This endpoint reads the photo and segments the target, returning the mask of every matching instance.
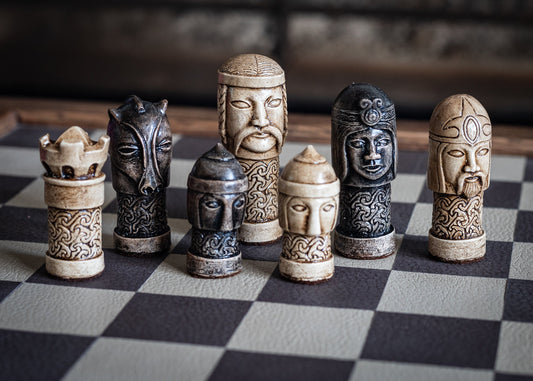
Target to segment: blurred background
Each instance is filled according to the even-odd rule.
[[[465,92],[475,96],[485,105],[495,123],[533,125],[533,0],[405,0],[396,2],[383,0],[258,0],[184,1],[180,0],[24,1],[2,1],[0,9],[0,95],[107,101],[119,103],[132,93],[152,101],[167,98],[171,105],[216,107],[216,69],[226,58],[239,53],[261,53],[276,59],[286,71],[290,112],[329,113],[331,104],[340,90],[352,82],[370,82],[385,90],[394,101],[400,118],[428,119],[435,105],[448,95]]]

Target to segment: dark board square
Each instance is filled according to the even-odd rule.
[[[0,281],[0,302],[4,300],[14,289],[18,287],[19,284],[21,284],[20,282],[4,281]]]
[[[6,203],[33,181],[36,179],[34,178],[21,177],[0,175],[0,204]]]
[[[531,157],[527,158],[524,180],[525,181],[533,181],[533,157]]]
[[[496,373],[495,376],[494,381],[533,381],[533,376],[519,375],[504,374],[500,373]]]
[[[233,381],[247,381],[251,380],[258,381],[269,381],[273,380],[280,381],[295,381],[300,380],[304,381],[323,380],[348,380],[352,369],[354,365],[354,361],[347,361],[279,355],[241,352],[237,351],[226,351],[222,357],[209,380],[214,381],[232,380]]]
[[[533,211],[518,211],[514,235],[514,241],[521,242],[533,242]]]
[[[428,203],[432,204],[433,202],[434,196],[434,192],[431,190],[426,186],[424,186],[421,191],[419,196],[417,202],[422,203]]]
[[[192,230],[189,230],[176,246],[175,248],[171,250],[171,253],[178,254],[186,254],[191,244],[191,242]]]
[[[202,298],[137,293],[124,308],[103,334],[104,336],[166,341],[219,346],[224,346],[229,340],[237,327],[251,306],[251,302]]]
[[[343,308],[353,308],[375,310],[383,293],[390,271],[384,270],[367,269],[343,267],[336,267],[334,277],[327,281],[319,284],[310,285],[293,283],[283,278],[277,267],[258,297],[258,301],[316,306]]]
[[[533,323],[533,281],[527,280],[509,279],[507,282],[505,296],[505,304],[503,318],[505,320],[517,321]]]
[[[49,133],[51,140],[55,140],[68,128],[63,128],[46,126],[24,125],[20,125],[4,137],[0,139],[0,145],[22,147],[39,148],[39,138]]]
[[[427,174],[428,158],[428,152],[404,151],[399,151],[398,160],[398,173],[415,174]]]
[[[280,239],[272,243],[255,245],[251,244],[240,243],[241,252],[244,259],[256,260],[271,261],[277,262],[281,253],[282,249],[282,243],[281,239]]]
[[[483,198],[483,203],[485,207],[491,207],[511,209],[517,209],[519,205],[521,192],[521,183],[491,181],[490,186],[484,193]]]
[[[8,222],[10,226],[4,226],[0,231],[0,239],[7,240],[30,242],[35,242],[48,243],[47,216],[47,210],[45,209],[24,208],[4,206],[0,208],[0,220],[4,223]]]
[[[392,224],[395,228],[396,234],[405,234],[406,230],[412,214],[414,208],[414,204],[406,203],[401,203],[391,202],[391,220]]]
[[[0,330],[0,341],[2,345],[2,350],[0,358],[0,367],[3,380],[59,380],[80,357],[95,339],[91,337],[82,337],[66,335]]]
[[[377,312],[372,323],[360,358],[390,361],[454,366],[461,367],[492,369],[495,363],[500,327],[500,322],[404,314]]]
[[[172,158],[188,159],[192,159],[196,160],[221,140],[214,138],[201,138],[185,136],[180,139],[174,144]]]
[[[160,255],[140,258],[121,255],[110,249],[104,249],[105,268],[102,274],[97,277],[85,280],[69,281],[68,285],[72,287],[78,287],[119,290],[126,291],[137,291],[145,282],[166,257],[166,255]],[[64,286],[66,281],[55,277],[48,274],[44,265],[28,279],[28,282]]]
[[[468,276],[474,276],[504,278],[508,278],[512,249],[512,242],[506,242],[488,241],[486,244],[486,256],[479,262],[459,264],[442,262],[429,254],[428,247],[428,237],[405,235],[393,265],[394,270],[455,275]]]
[[[187,189],[177,188],[167,188],[166,193],[166,198],[167,214],[168,218],[172,218],[187,219]]]

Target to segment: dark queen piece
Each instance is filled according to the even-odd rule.
[[[113,187],[117,193],[118,207],[117,225],[114,231],[115,249],[124,254],[137,256],[169,251],[170,243],[170,230],[167,224],[166,205],[166,188],[169,183],[169,172],[171,159],[172,135],[166,114],[167,100],[154,103],[143,101],[137,96],[132,96],[119,108],[109,110],[110,121],[108,127],[108,134],[111,139],[110,154],[111,158]]]
[[[187,270],[191,275],[206,278],[215,278],[231,276],[240,272],[242,268],[241,261],[241,254],[237,238],[237,229],[242,225],[245,213],[246,199],[248,188],[248,180],[242,168],[237,160],[222,144],[219,143],[197,160],[188,177],[187,206],[188,219],[192,226],[192,240],[187,256]]]
[[[390,208],[391,204],[391,182],[396,176],[397,150],[395,113],[394,104],[383,91],[369,84],[352,84],[341,91],[333,104],[331,130],[332,164],[341,183],[339,221],[333,235],[333,248],[337,253],[350,258],[373,259],[389,256],[395,252],[394,228],[391,224]]]

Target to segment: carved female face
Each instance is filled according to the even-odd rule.
[[[283,225],[286,220],[287,226],[281,226],[292,233],[308,235],[317,235],[329,233],[333,230],[336,222],[338,207],[338,197],[308,198],[310,197],[293,197],[281,195],[286,198],[286,205],[282,199],[282,205],[285,204],[285,207],[280,210],[280,221]]]
[[[457,195],[463,195],[469,198],[475,196],[488,187],[488,178],[490,171],[490,141],[485,141],[474,145],[462,144],[446,144],[442,153],[442,165],[445,183],[453,189]]]
[[[110,110],[111,120],[107,131],[111,138],[111,147],[110,151],[112,163],[113,185],[116,191],[124,193],[148,195],[169,185],[169,170],[171,159],[172,137],[168,120],[165,114],[166,108],[166,100],[158,103],[143,102],[139,104],[127,103],[118,109]],[[134,107],[143,107],[140,112]]]
[[[283,143],[284,135],[285,111],[282,90],[282,86],[271,88],[245,88],[228,86],[226,105],[226,132],[229,142],[233,141],[232,148],[236,157],[242,154],[241,150],[245,150],[252,155],[257,154],[263,154],[273,150],[275,154],[279,155],[279,149]]]
[[[394,153],[393,150],[393,143],[390,135],[387,131],[371,128],[362,131],[354,133],[348,136],[346,140],[346,152],[350,170],[352,170],[358,175],[370,180],[378,180],[389,171],[393,162]]]
[[[193,191],[189,191],[190,196],[197,200],[197,202],[188,203],[192,209],[196,207],[196,210],[188,210],[189,219],[194,226],[200,229],[216,231],[231,231],[237,229],[241,225],[244,218],[244,214],[246,201],[246,193],[223,194],[201,193]],[[193,216],[198,215],[197,224]]]

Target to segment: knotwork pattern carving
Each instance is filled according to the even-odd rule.
[[[483,202],[481,193],[471,198],[466,198],[462,196],[434,193],[434,198],[431,234],[441,239],[461,240],[475,238],[480,236],[484,233],[481,227],[482,219],[482,208]]]

